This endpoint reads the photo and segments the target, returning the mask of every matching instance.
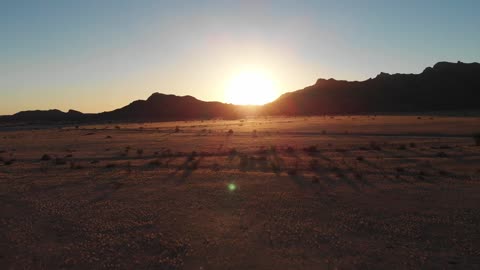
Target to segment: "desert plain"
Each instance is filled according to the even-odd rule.
[[[354,116],[281,117],[261,117],[238,120],[216,120],[145,123],[110,123],[48,126],[32,125],[0,127],[0,268],[5,269],[363,269],[480,269],[480,148],[472,135],[480,131],[480,117],[358,115]]]

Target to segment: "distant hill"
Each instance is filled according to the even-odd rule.
[[[72,110],[64,112],[58,110],[38,111],[24,111],[8,116],[0,116],[0,122],[48,122],[71,121],[161,121],[216,118],[231,119],[243,117],[250,114],[275,115],[305,115],[375,113],[400,113],[480,110],[480,63],[457,63],[439,62],[432,67],[428,67],[421,74],[393,74],[381,73],[374,78],[359,82],[339,81],[332,79],[320,79],[313,85],[297,91],[287,93],[281,96],[276,100],[263,106],[241,106],[216,102],[205,102],[190,96],[179,96],[154,93],[146,100],[137,100],[124,107],[112,111],[95,114],[85,114]]]
[[[97,114],[94,119],[119,120],[136,120],[140,119],[144,120],[155,121],[181,120],[192,119],[226,118],[228,119],[240,117],[241,106],[237,106],[230,104],[226,104],[219,102],[209,102],[201,101],[191,96],[183,96],[183,97],[158,93],[154,93],[146,100],[137,100],[122,108],[113,111]]]
[[[262,113],[268,115],[308,115],[331,114],[362,113],[384,112],[397,113],[457,110],[480,110],[480,64],[476,63],[466,64],[460,62],[456,63],[440,62],[431,67],[427,67],[421,74],[393,74],[381,73],[375,78],[359,82],[339,81],[332,79],[320,79],[313,85],[300,90],[284,94],[273,102],[263,106]]]
[[[7,116],[0,116],[0,121],[5,122],[47,122],[70,121],[79,121],[86,118],[88,115],[82,113],[74,110],[70,110],[67,112],[63,112],[59,110],[54,109],[52,110],[39,110],[25,111],[19,112],[13,115]]]

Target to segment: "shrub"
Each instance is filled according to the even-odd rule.
[[[48,154],[44,154],[41,158],[42,161],[46,161],[51,160],[51,158]]]
[[[312,183],[317,184],[319,183],[319,177],[315,176],[313,176],[312,179]]]
[[[176,126],[174,132],[176,133],[180,132],[180,130],[178,126]]]
[[[231,129],[227,132],[229,136],[230,135],[234,135],[232,134],[234,133],[232,129]]]
[[[408,145],[412,148],[415,148],[416,146],[416,144],[412,142]]]
[[[444,158],[448,156],[447,155],[445,152],[439,152],[435,155],[438,157]]]
[[[55,162],[54,160],[55,165],[65,165],[67,163],[64,159],[60,158],[56,157],[58,158],[55,158]]]
[[[82,169],[85,168],[81,165],[77,164],[73,161],[71,161],[70,164],[70,169]]]
[[[148,163],[148,165],[153,166],[161,166],[162,164],[162,162],[160,160],[156,159],[152,160]]]
[[[310,145],[312,146],[305,147],[303,150],[308,153],[313,153],[318,152],[317,146],[315,145]]]
[[[294,153],[295,151],[293,147],[289,146],[288,146],[285,151],[290,154]]]
[[[359,156],[355,159],[357,159],[357,161],[364,161],[364,157],[363,156]]]
[[[318,163],[319,163],[317,159],[313,159],[309,161],[309,168],[314,171],[318,169],[319,165]]]
[[[373,150],[380,151],[381,149],[381,148],[376,142],[372,141],[371,143],[370,141],[370,148]]]
[[[12,159],[4,161],[4,164],[7,165],[12,165],[16,160],[15,159]]]
[[[108,163],[110,164],[106,164],[105,168],[112,168],[116,167],[116,164],[112,163]]]
[[[277,152],[277,147],[275,145],[271,145],[270,148],[270,152],[275,153]]]
[[[143,149],[137,149],[137,155],[142,156],[143,154]]]
[[[474,133],[476,134],[472,134],[474,135],[472,136],[475,142],[476,147],[477,146],[480,146],[480,133]]]
[[[240,156],[240,163],[239,165],[241,169],[246,169],[248,167],[249,163],[249,159],[248,155],[243,154],[243,155]]]

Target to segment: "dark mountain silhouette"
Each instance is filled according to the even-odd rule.
[[[77,111],[71,110],[66,113],[58,110],[38,111],[25,111],[9,116],[0,116],[0,122],[18,122],[99,121],[159,121],[218,118],[229,119],[239,118],[251,114],[274,115],[311,115],[334,114],[373,113],[408,113],[415,112],[480,110],[480,63],[457,63],[439,62],[432,67],[428,67],[421,74],[393,74],[381,73],[374,78],[363,81],[343,81],[319,79],[315,84],[300,90],[284,94],[274,101],[263,106],[241,106],[216,102],[205,102],[190,96],[179,96],[154,93],[146,100],[137,100],[126,106],[113,111],[94,114],[84,114]]]
[[[88,116],[80,112],[74,110],[70,110],[67,112],[63,112],[59,110],[54,109],[52,110],[43,110],[22,111],[10,116],[0,116],[0,121],[19,122],[35,122],[37,121],[46,122],[69,121],[78,121],[86,118]]]
[[[183,96],[183,97],[158,93],[154,93],[146,100],[137,100],[122,108],[109,112],[100,113],[94,117],[97,119],[120,120],[133,121],[139,119],[152,121],[157,120],[165,121],[170,120],[203,119],[218,118],[226,118],[228,119],[240,117],[240,106],[218,102],[209,102],[201,101],[191,96]]]
[[[286,93],[273,102],[265,105],[262,109],[262,114],[273,115],[306,115],[360,113],[387,112],[396,113],[456,110],[480,110],[480,63],[466,64],[460,62],[456,63],[440,62],[431,67],[427,67],[421,74],[393,74],[381,73],[377,77],[360,82],[339,81],[332,79],[327,80],[323,79],[317,80],[316,84],[294,92]]]

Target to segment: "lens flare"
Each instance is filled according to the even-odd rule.
[[[230,183],[228,186],[229,191],[233,191],[232,192],[236,190],[237,187],[236,186],[234,183]]]

